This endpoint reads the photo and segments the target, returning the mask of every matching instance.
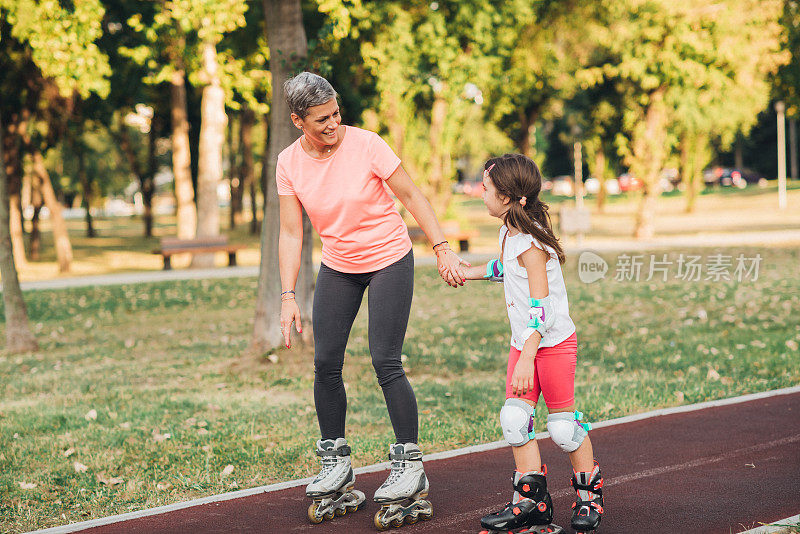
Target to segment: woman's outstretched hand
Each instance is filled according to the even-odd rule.
[[[290,338],[292,322],[293,322],[298,333],[302,333],[301,317],[300,310],[294,298],[283,300],[281,304],[281,313],[280,317],[281,331],[285,341],[285,346],[289,349],[291,346],[291,336]]]
[[[436,253],[437,265],[438,271],[443,280],[452,287],[463,286],[466,280],[466,274],[463,268],[471,266],[471,264],[462,259],[454,252],[448,248]]]

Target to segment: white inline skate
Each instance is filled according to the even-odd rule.
[[[405,523],[413,524],[420,520],[427,520],[432,517],[433,511],[431,503],[423,498],[428,496],[429,484],[423,469],[422,454],[417,444],[412,443],[398,444],[389,446],[389,457],[391,461],[391,468],[389,476],[385,482],[379,487],[374,496],[374,501],[382,506],[375,515],[374,520],[375,527],[379,530],[386,530],[391,527],[398,528]]]
[[[365,496],[363,492],[353,489],[355,478],[351,465],[350,456],[350,449],[345,438],[338,438],[334,440],[320,440],[316,442],[316,454],[321,457],[322,470],[306,488],[306,495],[314,500],[308,509],[308,517],[311,522],[316,524],[350,512],[356,511],[365,500]]]

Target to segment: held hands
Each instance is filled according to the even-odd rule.
[[[452,287],[463,286],[466,280],[466,274],[463,268],[471,266],[471,264],[462,259],[449,248],[446,243],[442,246],[434,249],[435,251],[438,271],[443,280]]]
[[[511,383],[512,393],[516,395],[524,395],[534,389],[534,365],[535,355],[528,355],[523,352],[516,364],[512,374]]]
[[[286,347],[291,348],[291,340],[290,336],[292,323],[295,322],[295,327],[298,333],[302,333],[301,316],[300,311],[295,299],[293,298],[282,298],[280,320],[281,332],[284,337]]]

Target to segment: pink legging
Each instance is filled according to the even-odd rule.
[[[534,360],[534,383],[533,390],[524,395],[516,395],[512,394],[511,381],[513,372],[522,352],[511,346],[508,362],[506,385],[506,398],[521,398],[537,402],[541,392],[548,408],[553,409],[559,409],[568,407],[574,404],[574,382],[577,358],[577,338],[575,332],[569,338],[552,347],[539,348]]]

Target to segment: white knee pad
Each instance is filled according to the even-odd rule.
[[[534,407],[522,400],[517,398],[508,398],[500,412],[500,421],[503,434],[507,442],[512,446],[522,446],[532,439],[535,435],[532,425],[532,420],[535,412]]]
[[[580,422],[583,417],[582,412],[576,411],[574,412],[561,412],[548,415],[547,424],[547,428],[553,441],[563,450],[567,452],[573,452],[580,446],[591,428],[591,424]]]

